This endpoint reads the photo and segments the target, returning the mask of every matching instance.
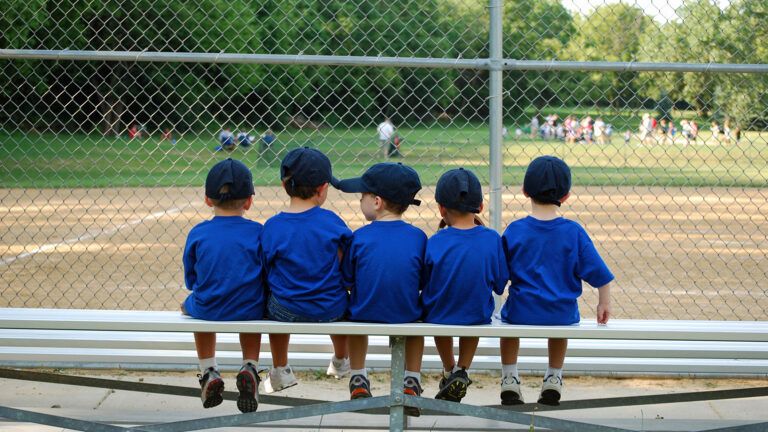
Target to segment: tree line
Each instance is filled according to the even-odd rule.
[[[458,122],[483,121],[487,116],[487,71],[361,67],[276,66],[264,65],[31,60],[0,62],[0,123],[6,127],[97,131],[120,135],[132,121],[159,129],[168,124],[179,130],[198,130],[225,123],[282,128],[301,118],[320,125],[368,125],[389,114],[397,123],[452,119]],[[488,56],[488,13],[485,0],[260,0],[131,0],[4,0],[0,12],[0,48],[344,55],[457,58],[483,58]],[[764,0],[736,0],[723,10],[711,0],[687,0],[675,11],[679,19],[661,23],[631,4],[615,3],[600,6],[583,14],[573,14],[557,0],[504,1],[504,54],[505,58],[541,60],[768,63],[768,8]],[[764,75],[693,73],[505,72],[504,116],[518,118],[526,107],[569,106],[606,107],[617,110],[647,108],[670,104],[694,108],[702,116],[726,116],[746,129],[768,118],[768,78]]]

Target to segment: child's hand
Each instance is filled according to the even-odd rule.
[[[606,324],[608,321],[612,313],[612,310],[610,302],[600,302],[597,306],[597,324]]]

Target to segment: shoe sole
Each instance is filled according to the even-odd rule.
[[[220,378],[209,383],[205,399],[203,403],[204,408],[211,408],[219,405],[223,402],[223,398],[224,382]]]
[[[520,395],[513,391],[502,391],[501,394],[501,404],[510,406],[511,405],[520,405],[525,403],[520,396]]]
[[[352,393],[350,396],[350,400],[362,399],[366,398],[370,398],[372,397],[371,393],[367,392],[364,392],[360,391],[362,392]]]
[[[559,402],[561,395],[558,391],[554,390],[544,390],[541,394],[537,402],[541,404],[553,406],[559,406],[560,404]]]
[[[252,375],[248,373],[239,373],[236,378],[236,383],[239,393],[237,401],[237,406],[240,411],[244,413],[253,412],[257,410],[258,406],[258,402],[255,396],[256,394],[257,383],[253,379]]]
[[[416,407],[412,407],[406,406],[404,410],[405,415],[413,417],[420,417],[421,413],[421,412],[420,408]],[[412,391],[410,391],[406,389],[405,391],[404,389],[404,394],[410,396],[418,397],[421,396]]]
[[[435,398],[441,400],[445,400],[455,402],[460,402],[462,398],[466,396],[468,385],[461,382],[456,381],[449,384],[439,391]]]

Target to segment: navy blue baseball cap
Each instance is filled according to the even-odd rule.
[[[208,198],[219,200],[228,200],[248,198],[249,196],[254,195],[254,189],[251,171],[242,162],[229,158],[216,163],[207,174],[205,185],[205,193]],[[224,185],[229,185],[229,191],[224,193],[219,192]]]
[[[290,151],[282,160],[280,170],[280,179],[284,180],[289,177],[293,186],[305,186],[314,187],[319,186],[325,183],[331,183],[338,180],[333,178],[332,174],[331,163],[328,157],[318,150],[307,147],[302,147]]]
[[[421,201],[414,198],[416,194],[422,188],[418,174],[414,169],[401,163],[393,163],[389,162],[374,164],[361,177],[342,180],[333,183],[334,187],[344,192],[355,193],[372,193],[394,203],[404,205],[420,205]]]
[[[441,205],[447,208],[472,213],[480,213],[483,200],[482,188],[479,180],[474,173],[463,168],[459,168],[445,172],[440,178],[437,183],[435,195],[436,202]]]
[[[553,156],[542,156],[533,160],[528,167],[525,174],[523,188],[526,194],[537,201],[548,204],[561,205],[561,199],[569,193],[571,186],[571,172],[569,166],[562,160]]]

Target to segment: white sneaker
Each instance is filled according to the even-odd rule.
[[[548,375],[544,380],[538,402],[539,403],[547,405],[558,406],[563,387],[563,378],[552,375]]]
[[[501,392],[500,396],[502,405],[518,405],[524,403],[520,385],[520,380],[512,374],[507,375],[502,377],[501,386]]]
[[[336,379],[340,379],[345,376],[351,373],[351,368],[349,358],[345,358],[340,362],[337,363],[334,358],[332,358],[327,370],[327,375],[335,377]]]
[[[285,367],[272,368],[267,375],[266,379],[264,381],[264,388],[266,393],[273,393],[298,384],[290,366],[286,365]]]

